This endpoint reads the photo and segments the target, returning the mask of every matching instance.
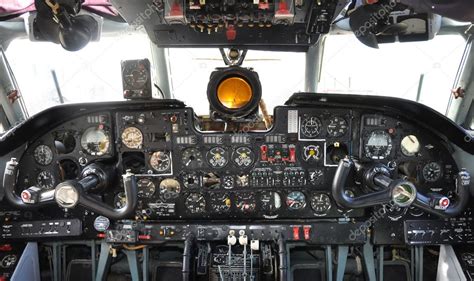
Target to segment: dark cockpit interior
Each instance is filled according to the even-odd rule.
[[[0,120],[5,130],[0,136],[0,280],[24,281],[67,280],[184,280],[243,281],[274,280],[415,280],[472,280],[474,273],[473,199],[474,145],[473,137],[474,111],[474,51],[472,41],[474,6],[471,1],[313,0],[159,0],[123,1],[36,0],[24,6],[0,2],[0,37],[3,48],[0,63]],[[419,102],[392,96],[316,93],[325,37],[341,33],[357,37],[359,43],[375,50],[389,44],[429,41],[443,33],[462,33],[467,43],[451,95],[448,115]],[[79,51],[106,34],[143,28],[156,51],[153,60],[141,58],[123,60],[119,66],[123,90],[120,101],[64,103],[26,117],[22,95],[3,51],[23,31],[16,27],[27,28],[30,40],[54,43],[69,51]],[[164,50],[175,48],[214,48],[222,59],[222,64],[208,75],[207,92],[198,94],[209,109],[206,115],[196,113],[188,99],[178,100],[167,83],[169,62]],[[306,91],[288,94],[284,103],[268,110],[265,100],[266,95],[257,69],[246,66],[246,54],[253,51],[306,52],[306,70],[278,69],[287,72],[301,71]]]

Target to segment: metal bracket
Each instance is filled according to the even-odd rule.
[[[345,269],[346,268],[348,253],[349,247],[347,246],[338,246],[337,255],[337,266],[336,277],[336,281],[343,281]]]

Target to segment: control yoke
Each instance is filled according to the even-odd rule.
[[[3,184],[5,191],[5,195],[9,202],[15,206],[21,208],[38,208],[56,202],[60,207],[68,209],[74,208],[79,205],[89,210],[112,219],[123,219],[133,214],[137,204],[137,185],[135,176],[128,172],[123,175],[123,180],[125,192],[126,200],[124,207],[117,209],[112,208],[106,204],[95,199],[87,192],[101,189],[110,183],[112,171],[97,164],[92,164],[84,168],[83,172],[78,180],[67,180],[57,185],[55,189],[49,190],[44,190],[35,186],[30,187],[22,191],[19,197],[15,192],[18,164],[15,158],[11,158],[6,164],[3,180]]]
[[[457,216],[466,208],[470,198],[469,188],[470,182],[470,175],[466,170],[462,169],[457,175],[455,184],[456,188],[454,198],[456,202],[451,202],[448,197],[436,193],[424,194],[418,191],[413,183],[404,179],[394,179],[391,175],[390,171],[384,165],[375,166],[365,170],[360,164],[353,160],[346,158],[340,160],[332,185],[332,195],[338,205],[347,208],[362,208],[390,203],[402,207],[414,206],[426,212],[445,218]],[[355,167],[358,172],[363,171],[363,175],[364,183],[372,192],[356,197],[352,197],[347,194],[345,190],[345,185],[348,178],[354,170]]]

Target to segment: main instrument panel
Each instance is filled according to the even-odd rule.
[[[427,193],[431,191],[449,196],[458,169],[445,144],[429,132],[398,116],[339,107],[329,108],[284,106],[275,108],[273,127],[267,131],[252,131],[252,124],[239,131],[215,132],[202,131],[191,108],[179,108],[152,110],[120,110],[90,114],[66,122],[32,142],[21,159],[17,188],[18,193],[32,186],[50,190],[64,180],[77,178],[84,167],[93,162],[113,164],[120,174],[129,171],[137,176],[138,202],[134,219],[146,221],[161,220],[230,220],[327,219],[347,219],[366,216],[365,209],[342,209],[336,205],[331,195],[331,186],[339,160],[347,156],[356,158],[363,163],[384,163],[394,174],[408,177]],[[117,177],[113,186],[96,192],[95,196],[117,208],[123,207],[126,198],[122,181]],[[394,219],[407,214],[418,217],[424,214],[421,210],[411,208],[390,214]],[[346,192],[350,198],[364,193],[355,181],[349,183]],[[52,211],[39,210],[47,216],[63,217],[54,206]],[[92,213],[75,209],[74,213],[95,218]]]

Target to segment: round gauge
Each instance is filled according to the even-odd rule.
[[[194,148],[188,148],[182,151],[182,157],[181,161],[186,168],[195,169],[201,167],[203,162],[203,158],[201,153],[198,149]]]
[[[165,152],[161,151],[157,151],[152,154],[149,161],[151,167],[158,172],[163,172],[168,171],[171,165],[171,160],[169,154]]]
[[[371,133],[364,147],[365,149],[365,157],[373,159],[384,159],[390,154],[392,147],[392,140],[389,134],[382,130],[376,130]]]
[[[248,167],[254,162],[255,156],[253,152],[250,148],[246,147],[239,147],[233,152],[232,157],[232,161],[239,167]]]
[[[181,187],[179,183],[176,179],[169,178],[161,181],[159,186],[160,194],[161,198],[166,201],[167,200],[175,199],[178,197],[181,190]]]
[[[408,135],[403,138],[401,142],[401,150],[404,155],[409,157],[412,156],[416,155],[420,150],[420,144],[416,136],[414,135]]]
[[[36,181],[39,187],[40,187],[43,189],[50,189],[54,188],[55,184],[55,179],[51,172],[44,170],[46,171],[42,171],[37,175],[37,179]]]
[[[271,191],[265,191],[261,193],[260,202],[261,200],[261,205],[263,210],[268,212],[272,212],[276,211],[281,208],[282,204],[281,198],[279,194],[279,193]]]
[[[318,193],[320,194],[314,194],[311,199],[311,207],[317,216],[318,215],[324,215],[328,212],[332,205],[330,198],[327,194],[323,193]]]
[[[147,178],[141,178],[141,179],[137,181],[138,193],[138,197],[144,198],[148,198],[154,195],[155,191],[155,185],[151,179]]]
[[[141,148],[141,147],[143,143],[143,135],[141,131],[138,128],[134,127],[128,127],[123,130],[121,137],[122,141],[122,142],[125,146],[131,149],[136,149]]]
[[[223,213],[229,211],[231,207],[231,201],[230,196],[226,193],[211,193],[210,195],[211,207],[212,211],[216,212],[217,213]]]
[[[135,63],[125,64],[125,66],[123,70],[123,76],[124,82],[132,88],[136,89],[140,89],[145,87],[147,82],[149,79],[149,74],[146,66],[141,62],[137,62]]]
[[[327,127],[327,132],[330,137],[340,137],[346,134],[348,127],[347,121],[344,118],[336,116],[334,116],[329,119],[329,123]]]
[[[291,192],[287,195],[286,204],[287,205],[289,210],[299,210],[303,209],[306,205],[306,199],[305,194],[299,191],[294,191],[292,192]]]
[[[305,146],[303,150],[303,160],[307,162],[310,161],[316,161],[320,159],[322,155],[321,148],[319,145],[307,145],[309,146]]]
[[[102,216],[99,216],[95,218],[93,225],[95,230],[99,232],[103,232],[107,230],[109,228],[110,224],[110,220],[106,217]]]
[[[185,205],[188,210],[192,213],[194,214],[201,213],[205,212],[206,202],[206,201],[202,194],[198,193],[191,193],[186,197],[185,201]]]
[[[81,138],[81,145],[84,150],[90,155],[100,156],[105,154],[108,152],[110,144],[110,140],[108,135],[106,131],[100,127],[90,127],[84,132]]]
[[[231,175],[227,175],[225,176],[224,176],[222,181],[222,185],[224,189],[232,189],[234,186],[234,177]]]
[[[49,146],[42,144],[40,145],[38,145],[34,150],[34,158],[37,163],[44,166],[48,165],[52,162],[53,158],[53,154],[52,150]]]
[[[117,194],[116,195],[114,198],[114,204],[115,208],[119,209],[125,207],[127,199],[125,193],[123,192],[121,192]]]
[[[434,182],[438,181],[441,177],[442,173],[442,169],[440,164],[436,162],[430,162],[423,167],[423,178],[428,182]]]
[[[183,174],[182,179],[184,187],[188,189],[192,189],[200,187],[200,183],[199,176],[197,173],[185,173],[187,174]]]
[[[240,193],[237,198],[236,201],[236,208],[242,212],[245,213],[251,213],[255,211],[256,207],[256,202],[255,197],[253,193]]]
[[[319,118],[314,116],[309,116],[311,117],[306,117],[302,120],[301,127],[301,131],[302,135],[308,138],[312,138],[316,137],[320,133],[322,126],[322,124]]]
[[[315,185],[321,185],[323,182],[324,178],[324,174],[323,170],[319,169],[314,169],[316,170],[308,170],[309,176],[309,183],[314,186]]]
[[[228,162],[228,159],[227,152],[224,148],[220,147],[214,147],[209,150],[206,156],[207,161],[211,167],[216,168],[221,168],[226,166]]]

